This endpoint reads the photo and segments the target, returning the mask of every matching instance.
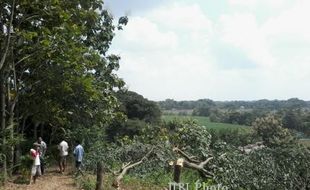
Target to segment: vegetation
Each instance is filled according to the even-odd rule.
[[[28,158],[29,150],[38,136],[42,136],[49,146],[47,155],[54,160],[57,153],[55,145],[65,138],[71,147],[76,139],[81,141],[85,148],[85,176],[80,176],[76,180],[83,189],[92,189],[101,190],[104,185],[112,189],[123,187],[137,189],[143,186],[147,189],[166,188],[171,181],[190,183],[193,189],[195,182],[204,182],[208,185],[221,185],[234,189],[309,189],[310,150],[295,139],[304,138],[309,134],[310,119],[309,102],[293,99],[285,101],[272,101],[264,100],[249,102],[244,101],[220,102],[207,99],[195,101],[184,101],[178,102],[171,99],[157,103],[149,100],[135,92],[124,89],[125,82],[114,73],[119,67],[120,56],[107,54],[116,30],[122,30],[128,21],[127,17],[120,17],[116,25],[112,16],[104,9],[102,0],[75,1],[57,0],[49,1],[5,0],[0,2],[0,119],[0,155],[1,181],[5,182],[16,173],[23,173],[18,182],[25,182],[29,173],[28,169],[32,161]],[[192,117],[184,116],[160,115],[167,110],[181,110],[183,114],[192,113]],[[103,171],[107,177],[102,180]],[[97,177],[93,176],[93,171],[97,172]]]
[[[0,70],[1,74],[0,87],[1,150],[4,154],[0,166],[5,181],[7,174],[12,175],[13,170],[20,161],[14,157],[15,154],[18,159],[24,148],[21,143],[22,138],[32,141],[37,138],[40,133],[50,144],[58,141],[65,136],[73,138],[67,135],[74,134],[82,125],[85,130],[95,127],[101,127],[114,117],[117,106],[117,100],[114,94],[115,89],[122,87],[124,83],[113,72],[118,69],[119,56],[106,54],[113,38],[115,27],[112,23],[112,17],[102,6],[102,1],[94,0],[85,2],[75,1],[24,1],[6,0],[0,2],[0,27],[1,59]],[[127,23],[127,19],[120,19],[119,27]]]
[[[217,101],[213,101],[209,99],[203,99],[195,101],[175,101],[171,99],[166,99],[168,100],[157,102],[166,115],[204,116],[209,118],[211,122],[216,123],[236,124],[241,125],[251,126],[254,121],[258,118],[267,116],[269,114],[274,114],[281,118],[284,127],[297,132],[303,137],[309,137],[310,131],[310,103],[305,101],[294,98],[284,101],[280,101],[276,100],[272,101],[267,100],[251,101],[229,101],[223,102]],[[205,122],[201,124],[207,123]]]
[[[242,108],[246,109],[269,110],[293,109],[300,108],[309,108],[310,104],[310,102],[297,99],[298,98],[291,98],[291,99],[284,101],[286,100],[270,100],[246,101],[215,101],[208,99],[202,99],[195,101],[176,101],[172,99],[167,99],[164,101],[159,101],[158,103],[163,110],[170,110],[174,109],[179,110],[198,109],[197,108],[205,106],[214,107],[214,106],[222,109],[229,109],[233,110]]]
[[[199,125],[205,126],[208,129],[220,130],[221,129],[234,129],[245,130],[249,130],[249,128],[250,127],[236,124],[223,123],[211,122],[209,118],[208,117],[200,116],[191,116],[173,115],[163,115],[162,117],[163,121],[170,121],[179,120],[183,121],[193,119],[191,120],[195,120]]]

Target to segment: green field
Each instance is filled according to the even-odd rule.
[[[196,116],[188,116],[170,115],[163,115],[162,118],[164,121],[181,120],[185,120],[192,119],[196,121],[199,125],[205,126],[209,129],[238,129],[247,130],[251,128],[247,126],[245,126],[235,124],[219,123],[215,123],[210,121],[208,117]]]

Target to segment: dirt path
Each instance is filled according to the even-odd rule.
[[[78,189],[74,183],[74,180],[72,179],[72,175],[68,175],[67,173],[63,174],[58,173],[56,169],[51,169],[53,170],[47,171],[45,175],[38,178],[36,184],[27,185],[23,185],[11,183],[9,183],[5,186],[4,190],[78,190]]]

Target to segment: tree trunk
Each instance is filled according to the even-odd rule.
[[[180,159],[178,159],[178,160],[174,162],[174,166],[173,181],[174,182],[169,185],[169,190],[176,190],[180,189],[179,186],[179,184],[181,180],[180,180],[181,178],[181,174],[183,165],[183,161]]]
[[[98,161],[97,164],[97,173],[96,186],[96,190],[103,190],[103,165],[102,161]]]
[[[6,154],[5,156],[6,150],[6,133],[5,135],[6,127],[6,110],[5,91],[5,87],[4,72],[2,71],[0,71],[0,121],[2,136],[2,145],[1,150],[2,154],[1,156],[3,159],[2,169],[4,180],[6,180],[7,176],[7,171]]]
[[[8,79],[7,90],[7,94],[8,100],[7,104],[9,107],[9,112],[8,117],[9,115],[8,121],[9,137],[12,142],[14,138],[14,116],[15,98],[17,97],[14,97],[14,99],[11,99],[11,89],[9,80]],[[11,144],[9,147],[9,150],[7,159],[9,168],[8,172],[9,176],[12,176],[14,165],[14,145]]]
[[[42,123],[40,126],[40,137],[42,137],[43,139],[44,133],[44,125]]]
[[[8,163],[9,168],[8,172],[9,176],[12,176],[14,165],[14,145],[10,144],[9,148]],[[9,121],[8,125],[10,128],[10,137],[9,137],[12,141],[14,138],[14,120],[13,116],[11,116],[9,117]]]
[[[49,141],[48,146],[51,147],[52,145],[53,140],[54,142],[54,138],[56,131],[56,127],[52,125],[51,126],[51,130],[52,130]]]
[[[180,183],[180,181],[182,166],[180,165],[175,165],[174,168],[174,182],[179,183]]]
[[[37,122],[35,122],[34,129],[34,138],[37,139],[38,137],[38,128],[40,124]]]
[[[20,158],[22,150],[21,151],[21,146],[20,142],[18,142],[15,148],[15,163],[13,164],[19,165],[20,163]],[[24,133],[26,124],[27,116],[24,116],[22,120],[22,125],[17,129],[17,133],[18,133],[23,137],[24,137]],[[14,172],[18,171],[19,167],[16,167],[16,170]]]

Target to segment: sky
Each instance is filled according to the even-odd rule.
[[[110,52],[121,56],[120,68],[117,74],[124,79],[129,89],[138,93],[149,99],[157,101],[166,99],[185,100],[194,100],[206,98],[217,100],[235,100],[282,99],[296,98],[310,100],[310,1],[305,0],[171,0],[105,0],[105,6],[116,19],[124,14],[129,17],[128,25],[121,31],[117,31],[111,47]]]

